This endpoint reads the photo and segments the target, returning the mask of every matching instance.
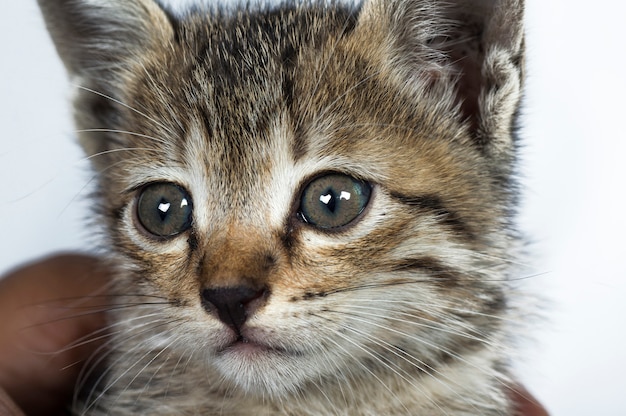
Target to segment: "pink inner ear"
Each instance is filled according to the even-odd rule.
[[[460,105],[463,119],[469,123],[471,132],[475,134],[480,124],[480,113],[479,98],[485,82],[482,72],[482,65],[485,57],[479,33],[471,34],[469,24],[467,29],[462,26],[458,28],[458,32],[436,38],[429,42],[429,47],[442,52],[445,57],[443,67],[439,66],[423,71],[424,78],[428,80],[428,85],[434,85],[440,82],[448,83],[452,80],[456,80],[456,103]]]
[[[479,100],[481,91],[485,84],[482,68],[485,57],[484,35],[489,18],[485,15],[491,13],[487,4],[481,4],[482,12],[469,8],[452,9],[448,17],[452,22],[450,28],[437,46],[447,57],[447,62],[451,71],[451,75],[457,79],[456,92],[456,101],[460,105],[463,116],[470,124],[471,133],[476,133],[480,123],[480,111]],[[469,2],[465,7],[470,7]]]
[[[471,132],[475,133],[479,126],[480,111],[479,104],[479,97],[484,84],[484,80],[481,72],[484,55],[479,39],[473,38],[465,42],[455,45],[449,52],[450,61],[458,72],[457,93],[457,102],[461,104],[461,109],[465,119],[470,123]]]

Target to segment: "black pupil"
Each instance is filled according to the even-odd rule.
[[[337,206],[336,201],[337,198],[335,193],[331,190],[330,189],[326,191],[326,193],[320,196],[320,202],[325,205],[328,210],[332,213],[334,213]]]
[[[158,209],[160,217],[162,221],[165,221],[167,217],[171,207],[171,203],[170,203],[164,198],[162,198],[158,205]]]

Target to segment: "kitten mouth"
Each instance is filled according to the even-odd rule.
[[[288,355],[292,356],[300,354],[292,350],[268,345],[243,336],[241,336],[233,342],[222,348],[218,352],[218,354],[241,354],[248,358],[254,358],[255,356],[279,355],[284,356]]]

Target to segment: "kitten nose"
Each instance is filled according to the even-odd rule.
[[[227,287],[204,289],[201,294],[203,305],[207,311],[216,311],[218,316],[221,321],[239,333],[241,327],[247,319],[262,303],[269,293],[267,289],[264,288],[260,290],[245,286],[239,286],[235,287]]]

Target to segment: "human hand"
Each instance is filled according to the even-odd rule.
[[[549,416],[548,412],[543,407],[527,390],[520,386],[517,386],[512,392],[512,399],[515,404],[516,408],[516,412],[515,416]]]
[[[101,296],[108,281],[106,270],[96,258],[80,255],[59,255],[25,266],[0,279],[0,416],[21,415],[20,409],[29,416],[40,415],[59,415],[63,413],[71,399],[73,388],[84,361],[102,344],[101,330],[105,327],[105,318],[100,305],[107,302]]]
[[[77,377],[84,362],[101,345],[101,341],[81,343],[83,339],[100,339],[106,324],[102,306],[109,277],[101,263],[95,258],[82,255],[63,255],[49,258],[24,267],[0,279],[0,364],[0,416],[14,416],[23,415],[20,408],[29,416],[62,414],[70,401]],[[525,389],[519,387],[511,390],[520,416],[547,416],[548,414]]]

